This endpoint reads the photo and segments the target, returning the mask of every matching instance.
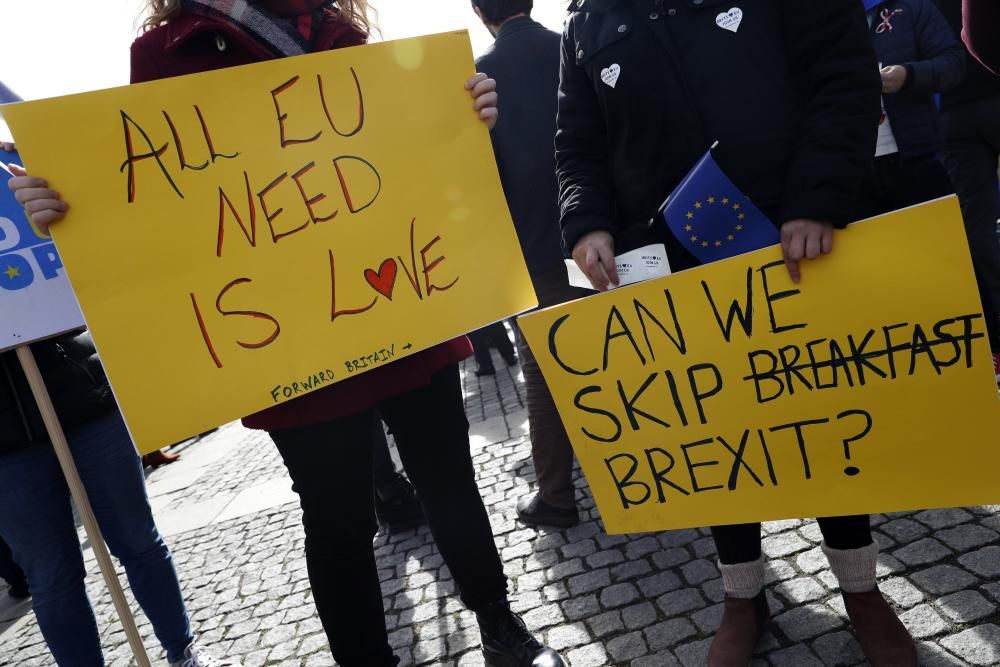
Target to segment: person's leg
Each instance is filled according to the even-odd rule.
[[[564,664],[557,653],[541,645],[527,630],[520,618],[511,611],[507,597],[507,582],[494,541],[487,513],[476,484],[458,366],[454,364],[436,374],[430,384],[384,401],[378,406],[394,435],[401,458],[423,504],[435,542],[457,585],[465,605],[476,613],[483,642],[483,653],[488,667],[504,665],[559,667]]]
[[[563,526],[575,524],[578,520],[572,475],[574,456],[571,443],[536,359],[520,329],[514,328],[524,378],[532,455],[537,483],[537,494],[521,499],[517,506],[517,514],[525,523]],[[568,285],[564,267],[558,267],[553,271],[537,276],[534,282],[540,309],[586,296],[589,292]]]
[[[389,530],[399,530],[415,526],[424,522],[423,511],[412,486],[403,474],[397,471],[395,463],[392,459],[387,438],[381,419],[374,420],[372,440],[373,446],[373,501],[378,522]]]
[[[511,366],[517,364],[514,348],[503,321],[499,321],[491,325],[487,328],[491,341],[507,364]]]
[[[942,159],[960,200],[968,240],[986,317],[986,325],[990,334],[991,347],[994,352],[1000,352],[1000,322],[996,319],[1000,313],[1000,245],[997,238],[998,190],[997,166],[1000,143],[1000,98],[976,104],[971,104],[945,115],[946,147]]]
[[[507,597],[507,582],[493,539],[492,529],[475,480],[468,434],[468,422],[464,411],[458,367],[454,364],[435,376],[430,385],[390,398],[379,405],[380,412],[393,433],[404,468],[415,488],[424,508],[428,523],[439,549],[457,584],[465,605],[474,610],[481,604]]]
[[[711,667],[749,664],[755,647],[764,630],[769,612],[764,590],[764,565],[761,553],[761,524],[755,523],[712,527],[712,533],[716,547],[725,596],[722,619],[711,644],[708,663]]]
[[[8,583],[10,596],[19,599],[27,597],[28,593],[27,581],[24,572],[14,560],[9,545],[0,537],[0,577]]]
[[[372,452],[374,428],[378,419],[374,410],[366,410],[355,414],[314,425],[270,431],[271,436],[285,463],[302,506],[307,568],[317,611],[329,641],[333,656],[341,667],[385,667],[397,664],[388,642],[382,596],[372,544],[377,529],[372,502]]]
[[[869,662],[876,666],[916,666],[916,653],[912,638],[878,589],[876,577],[878,546],[872,539],[869,516],[862,515],[824,518],[819,518],[818,522],[824,538],[823,550],[829,560],[832,572],[837,577],[848,614],[854,626],[857,637]]]
[[[54,454],[50,449],[41,447],[0,458],[0,530],[10,546],[15,560],[23,565],[32,595],[32,606],[41,632],[56,662],[62,667],[102,667],[104,662],[96,619],[85,589],[85,569],[69,499],[69,493]]]
[[[491,354],[491,338],[487,328],[483,328],[469,333],[468,337],[473,347],[476,364],[476,375],[491,375],[495,374],[495,368]]]
[[[134,596],[148,618],[158,639],[166,652],[168,662],[181,661],[194,639],[171,554],[159,533],[153,518],[146,491],[141,461],[118,411],[76,430],[69,435],[70,446],[101,531],[111,553],[120,560],[125,570]]]

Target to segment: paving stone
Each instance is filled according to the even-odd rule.
[[[800,537],[796,532],[790,532],[768,537],[762,540],[762,550],[765,555],[772,559],[784,557],[811,548],[813,545]]]
[[[594,636],[598,638],[605,637],[611,634],[621,632],[624,628],[624,622],[620,611],[615,610],[595,615],[587,619],[586,624],[591,630]]]
[[[608,657],[604,647],[601,643],[596,642],[570,651],[567,656],[572,667],[605,667],[608,663]]]
[[[923,524],[908,518],[903,518],[890,521],[883,524],[878,527],[878,531],[885,533],[895,541],[905,544],[914,541],[927,535],[932,530]]]
[[[807,646],[800,645],[774,651],[768,654],[768,660],[770,664],[776,667],[823,667],[823,662],[818,659],[815,654],[806,647]]]
[[[645,597],[652,598],[660,595],[664,593],[678,589],[682,585],[680,579],[672,572],[668,570],[660,572],[649,577],[638,580],[637,584]]]
[[[667,593],[657,598],[656,604],[663,613],[668,616],[675,616],[687,612],[705,607],[705,600],[697,590],[693,589],[682,589],[674,592]]]
[[[956,635],[944,638],[940,642],[944,647],[972,665],[1000,665],[1000,627],[993,624],[985,624],[964,631]]]
[[[550,647],[558,651],[563,651],[567,649],[582,646],[591,642],[590,637],[585,626],[580,623],[570,623],[552,628],[546,633],[547,643]]]
[[[647,601],[622,609],[622,619],[626,628],[632,630],[648,626],[656,620],[657,614],[655,607]]]
[[[997,541],[1000,537],[997,532],[975,524],[964,524],[953,528],[937,531],[935,536],[954,550],[963,552]]]
[[[894,577],[881,582],[879,585],[880,591],[896,605],[903,608],[909,608],[924,600],[924,594],[909,581],[902,577]]]
[[[629,542],[625,550],[626,559],[633,560],[647,555],[660,550],[661,546],[660,542],[654,537],[645,537]]]
[[[996,611],[996,605],[986,599],[983,595],[978,592],[969,590],[951,594],[940,599],[937,604],[938,608],[951,620],[956,623],[963,624],[972,623],[992,614]]]
[[[571,620],[579,620],[591,616],[600,611],[600,605],[595,594],[580,596],[568,599],[561,603],[561,606],[565,616]]]
[[[810,602],[826,596],[829,592],[825,586],[815,579],[811,577],[802,577],[782,582],[773,589],[776,593],[780,594],[787,598],[794,603]]]
[[[565,617],[562,610],[558,604],[552,603],[544,606],[534,608],[524,613],[522,617],[526,624],[529,630],[535,631],[566,622]]]
[[[574,576],[569,579],[568,585],[571,595],[576,596],[594,591],[610,585],[610,572],[606,569],[601,569]]]
[[[812,649],[820,658],[823,664],[831,666],[865,664],[865,659],[861,647],[853,635],[844,631],[840,631],[820,636],[812,645]]]
[[[840,617],[824,605],[816,604],[810,604],[793,608],[777,616],[774,620],[783,633],[793,640],[798,642],[815,637],[840,627],[843,623]]]
[[[932,564],[951,556],[951,551],[938,541],[932,538],[925,538],[894,551],[893,555],[905,564],[910,566]]]
[[[813,574],[827,567],[828,563],[825,555],[820,547],[815,548],[801,553],[796,556],[796,565],[804,572],[808,574]]]
[[[915,639],[924,639],[944,632],[948,627],[946,621],[928,604],[922,604],[898,615],[901,620]]]
[[[1000,546],[989,546],[959,557],[958,562],[967,569],[981,576],[989,578],[995,578],[1000,576]]]
[[[641,632],[634,632],[617,637],[606,642],[606,649],[612,660],[617,663],[625,662],[644,655],[648,653],[648,649],[644,640]]]
[[[679,667],[681,665],[673,655],[667,651],[663,651],[636,659],[631,662],[630,667]]]
[[[918,661],[921,667],[968,667],[968,663],[950,653],[936,643],[927,641],[917,643]]]
[[[934,529],[938,530],[964,523],[972,519],[974,516],[964,509],[958,508],[951,508],[947,509],[939,509],[923,511],[915,515],[914,518]]]
[[[706,559],[698,559],[685,564],[681,568],[682,575],[689,585],[697,585],[720,576],[718,569],[714,563]]]
[[[935,595],[942,595],[966,588],[975,583],[977,579],[966,571],[951,565],[938,565],[909,575],[911,581],[928,592]]]
[[[687,619],[673,619],[646,628],[644,632],[649,648],[655,651],[675,645],[688,638],[698,634],[697,629]]]
[[[711,642],[711,638],[692,642],[679,646],[673,650],[674,654],[680,661],[684,667],[705,667]]]

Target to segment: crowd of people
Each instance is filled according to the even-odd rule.
[[[717,162],[779,229],[790,278],[798,282],[802,263],[833,251],[833,231],[855,220],[958,192],[997,369],[1000,374],[1000,245],[997,240],[1000,79],[996,74],[996,3],[973,0],[963,0],[697,0],[573,0],[562,36],[531,20],[532,0],[470,0],[496,42],[478,62],[479,73],[465,83],[474,113],[490,128],[500,177],[541,308],[591,294],[568,285],[563,257],[573,257],[598,292],[616,285],[615,253],[663,242],[675,272],[698,265],[663,225],[649,225],[664,198],[715,141]],[[399,663],[389,644],[373,542],[379,522],[390,529],[426,521],[465,606],[477,614],[486,665],[494,667],[559,667],[564,659],[533,636],[509,606],[506,576],[476,483],[458,364],[474,352],[468,338],[462,337],[245,418],[244,426],[267,431],[284,461],[303,510],[305,553],[313,598],[334,658],[343,667],[383,667]],[[173,667],[239,665],[238,655],[219,659],[198,646],[169,551],[158,533],[145,491],[142,469],[88,334],[75,333],[32,344],[110,550],[123,564],[132,589]],[[10,352],[0,355],[0,537],[0,567],[13,595],[30,595],[39,626],[58,665],[87,667],[103,665],[98,626],[84,587],[84,569],[68,493],[21,369]],[[131,47],[133,83],[366,43],[376,26],[367,0],[149,0],[143,32]],[[517,354],[502,324],[474,333],[479,375],[494,373],[489,344],[523,370],[537,488],[517,503],[516,516],[527,525],[567,527],[578,522],[571,447],[537,362],[514,323]],[[823,546],[866,659],[877,667],[917,665],[914,641],[876,586],[877,550],[867,516],[820,517]],[[711,667],[747,666],[769,620],[759,523],[712,527],[725,594],[724,611],[707,659]],[[34,223],[43,229],[62,220],[70,208],[44,179],[13,165],[11,187]],[[398,472],[387,450],[386,426],[393,436],[406,474]]]

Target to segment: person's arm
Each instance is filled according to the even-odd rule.
[[[928,0],[921,5],[915,19],[918,60],[897,64],[905,67],[905,79],[900,88],[883,92],[895,92],[900,89],[924,94],[943,92],[960,84],[965,74],[966,59],[964,50],[947,21],[934,4]]]
[[[1000,0],[963,0],[963,27],[962,36],[966,45],[975,58],[994,73],[1000,76]]]
[[[565,247],[572,255],[595,289],[606,290],[610,284],[618,285],[618,276],[615,268],[613,232],[615,221],[612,182],[607,145],[607,132],[595,92],[583,68],[577,66],[573,22],[569,23],[563,36],[561,51],[561,72],[558,96],[557,129],[555,145],[560,204],[560,222]]]

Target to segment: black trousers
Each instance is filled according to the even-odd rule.
[[[490,350],[491,345],[497,348],[502,358],[509,359],[514,357],[514,346],[507,333],[504,323],[500,321],[469,333],[468,336],[473,346],[475,359],[479,369],[487,370],[495,369]]]
[[[761,557],[761,523],[713,527],[712,532],[720,562],[727,565],[752,562]],[[818,522],[825,542],[829,547],[840,550],[855,549],[870,545],[873,541],[870,528],[870,518],[866,515],[820,518]]]
[[[998,162],[1000,158],[1000,94],[950,110],[943,115],[946,145],[942,159],[960,199],[971,253],[990,334],[991,347],[994,352],[1000,352],[1000,327],[996,316],[1000,311],[1000,245],[997,238],[997,221],[1000,198],[998,194]]]
[[[397,664],[388,644],[382,597],[372,543],[377,527],[372,504],[372,440],[379,413],[393,432],[404,469],[418,492],[435,542],[456,583],[465,606],[473,610],[507,597],[507,585],[486,511],[476,485],[457,364],[440,371],[428,386],[387,399],[375,408],[315,425],[279,430],[270,433],[288,469],[303,511],[306,558],[313,596],[334,657],[341,667],[380,667]]]

